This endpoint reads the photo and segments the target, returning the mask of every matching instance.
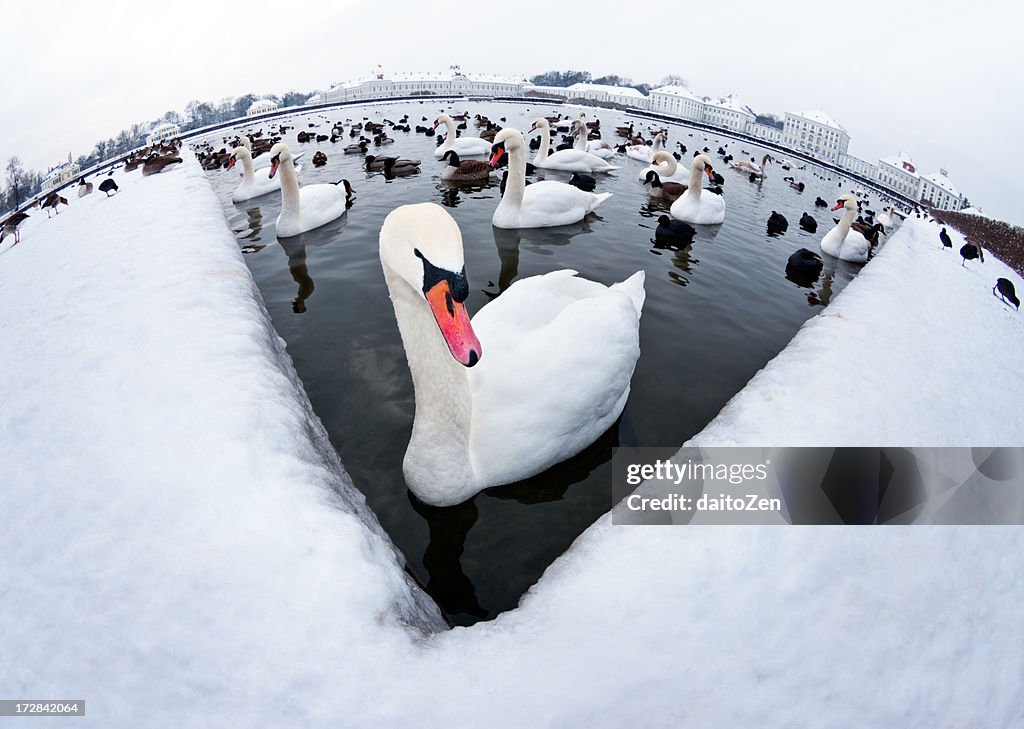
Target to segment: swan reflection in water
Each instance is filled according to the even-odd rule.
[[[269,243],[255,244],[260,241],[263,228],[262,212],[258,206],[244,211],[246,218],[242,227],[238,227],[238,216],[233,217],[230,222],[236,239],[249,242],[241,249],[243,253],[248,254],[256,253],[264,249]]]
[[[477,585],[493,584],[490,563],[485,556],[497,550],[507,554],[530,554],[530,560],[545,559],[552,561],[570,545],[572,538],[567,535],[565,543],[550,545],[551,555],[535,555],[529,549],[543,541],[536,532],[548,534],[565,515],[536,510],[528,528],[511,532],[496,530],[475,536],[466,555],[469,534],[480,518],[481,507],[493,517],[494,506],[486,503],[485,499],[496,499],[525,507],[568,500],[579,518],[589,523],[611,508],[611,491],[579,487],[596,469],[608,469],[607,478],[611,480],[610,461],[613,449],[622,444],[635,444],[637,440],[628,422],[628,405],[622,416],[596,441],[577,455],[533,477],[511,484],[490,488],[461,504],[448,507],[436,507],[425,504],[409,491],[407,495],[414,510],[428,523],[429,539],[421,560],[428,576],[425,589],[454,624],[465,625],[494,616],[498,610],[481,605]],[[521,572],[525,580],[529,572],[524,568]]]
[[[305,301],[312,295],[315,289],[315,284],[308,272],[306,246],[303,240],[303,235],[288,238],[280,239],[280,243],[287,257],[289,271],[293,279],[298,285],[297,297],[292,301],[292,311],[297,314],[305,313],[306,309]]]
[[[492,288],[497,286],[497,291],[482,289],[483,293],[491,300],[495,299],[511,285],[518,275],[521,248],[539,255],[550,256],[554,254],[549,247],[569,245],[574,237],[592,232],[591,217],[598,219],[595,214],[575,224],[548,228],[502,229],[491,226],[500,264],[497,285],[492,279],[486,284]]]
[[[296,297],[292,303],[293,313],[300,314],[307,312],[306,303],[315,290],[315,283],[309,273],[307,262],[307,244],[318,247],[335,240],[347,221],[347,214],[323,228],[278,240],[287,257],[289,272],[298,286]],[[351,208],[355,201],[349,199],[346,204],[346,210]]]

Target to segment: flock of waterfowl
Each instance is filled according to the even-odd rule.
[[[436,506],[463,502],[481,490],[532,476],[584,450],[622,414],[639,354],[639,324],[645,297],[643,270],[609,287],[564,270],[518,280],[471,319],[464,306],[469,293],[460,226],[441,206],[425,203],[401,206],[390,213],[379,232],[380,259],[414,382],[416,407],[413,431],[403,464],[408,485],[421,500]],[[655,237],[664,241],[692,241],[696,225],[720,225],[726,217],[725,178],[715,171],[707,146],[685,159],[686,145],[666,149],[667,129],[652,129],[652,139],[637,138],[633,124],[614,131],[627,142],[613,145],[602,139],[599,120],[538,117],[525,133],[475,116],[482,136],[458,136],[469,116],[440,113],[430,126],[417,126],[415,131],[438,139],[434,154],[442,181],[480,183],[505,166],[502,194],[490,221],[498,229],[545,228],[577,223],[601,206],[613,193],[596,191],[602,176],[621,168],[613,163],[619,154],[647,164],[638,177],[651,196],[669,203],[668,214],[659,216]],[[355,190],[348,181],[298,185],[300,151],[293,152],[282,136],[294,127],[281,125],[268,136],[261,131],[227,138],[219,151],[206,142],[193,148],[205,170],[242,167],[241,179],[231,198],[236,203],[279,191],[281,203],[276,235],[288,239],[341,218],[351,206]],[[392,178],[419,171],[422,161],[379,153],[394,141],[388,131],[412,131],[407,116],[397,122],[335,122],[329,135],[300,131],[297,143],[358,140],[341,148],[344,154],[362,154],[364,168]],[[839,195],[831,209],[843,215],[820,240],[820,251],[841,260],[863,264],[896,217],[895,205],[876,217],[853,191]],[[181,162],[179,143],[145,150],[124,162],[125,173],[141,166],[146,176]],[[752,182],[763,183],[774,157],[736,161],[723,145],[718,157]],[[819,254],[802,247],[788,259],[787,274],[818,276],[823,263]],[[527,181],[538,168],[571,172],[569,181]],[[784,235],[790,223],[774,210],[766,224],[769,235]],[[1011,282],[1000,278],[993,292],[1018,305]],[[805,211],[799,228],[814,233],[818,222]],[[20,220],[13,215],[4,223],[3,234],[15,233]],[[48,212],[67,200],[57,195],[41,202]],[[314,166],[326,164],[327,153],[319,147],[311,159]],[[552,126],[568,135],[552,150]],[[117,187],[109,177],[98,188],[110,195]],[[93,185],[82,178],[78,194],[91,194]],[[785,178],[800,193],[804,183]],[[960,251],[965,261],[973,258],[966,246]],[[535,146],[526,139],[535,132],[540,136]],[[532,163],[526,156],[536,146]]]
[[[123,163],[115,166],[107,171],[112,175],[115,169],[122,166],[125,173],[141,168],[142,177],[153,175],[183,161],[178,152],[180,141],[172,143],[159,144],[139,150],[126,158]],[[69,206],[67,198],[61,195],[59,191],[54,190],[32,201],[25,209],[11,214],[0,225],[0,243],[8,236],[14,237],[14,246],[21,241],[19,226],[30,216],[26,209],[46,209],[48,218],[59,213],[59,205]],[[108,197],[116,193],[119,188],[112,176],[107,176],[98,185],[98,189]],[[97,188],[83,176],[77,184],[77,196],[81,198],[91,194]]]
[[[469,292],[460,226],[441,206],[426,203],[399,207],[388,216],[380,231],[380,258],[413,379],[416,403],[413,431],[403,464],[408,487],[424,502],[435,505],[458,504],[483,489],[532,476],[581,451],[602,434],[622,413],[639,353],[639,323],[645,297],[643,271],[609,287],[580,277],[569,270],[518,280],[471,319],[464,305]],[[622,168],[614,161],[619,155],[648,164],[638,179],[670,207],[658,222],[655,238],[664,242],[692,240],[697,226],[722,224],[726,214],[725,183],[706,147],[687,159],[685,144],[667,150],[668,129],[651,129],[651,139],[638,138],[633,125],[614,130],[624,143],[612,144],[600,139],[600,122],[581,113],[577,119],[538,116],[524,132],[477,116],[473,118],[482,136],[458,136],[471,122],[467,114],[439,113],[430,125],[416,125],[416,132],[436,139],[437,175],[446,182],[483,183],[503,170],[501,195],[490,221],[498,229],[547,228],[575,224],[597,209],[613,194],[598,189],[604,176]],[[347,213],[355,191],[347,180],[299,186],[294,153],[282,138],[295,127],[281,126],[271,133],[224,137],[221,150],[206,142],[195,149],[202,165],[210,170],[248,159],[258,144],[269,161],[258,181],[262,192],[280,191],[281,208],[276,227],[278,237],[290,237],[322,226]],[[330,135],[301,132],[307,142],[357,139],[340,151],[363,156],[363,169],[390,177],[419,171],[423,162],[372,149],[392,144],[391,130],[411,128],[407,115],[396,122],[334,121]],[[835,207],[845,207],[844,216],[822,246],[844,260],[866,260],[870,246],[853,225],[858,203],[848,194]],[[731,165],[752,179],[765,180],[768,155],[762,161]],[[573,173],[568,181],[528,180],[539,169]],[[249,199],[254,190],[248,169],[231,199]],[[774,212],[768,232],[783,233],[789,222]],[[553,144],[552,131],[563,133],[560,144]],[[856,256],[848,251],[854,241],[862,249]],[[718,148],[726,164],[733,158]]]

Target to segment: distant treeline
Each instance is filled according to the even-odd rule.
[[[282,95],[268,95],[258,96],[252,93],[236,98],[225,98],[218,103],[194,100],[187,104],[183,114],[172,109],[154,121],[137,123],[106,140],[99,140],[89,154],[79,156],[75,161],[83,171],[104,160],[124,154],[144,144],[149,129],[155,124],[167,122],[177,124],[184,131],[244,116],[250,105],[258,99],[269,99],[284,107],[303,104],[315,91],[307,92],[290,91]],[[16,156],[7,161],[4,178],[4,185],[0,192],[0,214],[15,209],[23,202],[38,194],[46,173],[33,170],[26,170],[20,158]]]

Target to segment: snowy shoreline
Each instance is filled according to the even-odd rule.
[[[7,522],[0,534],[0,636],[8,659],[0,663],[0,684],[8,697],[86,698],[85,726],[469,726],[623,726],[633,724],[754,727],[1011,726],[1024,707],[1021,528],[621,527],[603,517],[545,572],[516,610],[469,629],[446,630],[435,606],[401,569],[401,559],[351,484],[311,407],[203,173],[191,158],[179,169],[149,178],[118,176],[123,192],[108,200],[95,193],[48,221],[34,214],[18,247],[0,246],[0,328],[8,340],[0,358],[0,479]],[[990,261],[978,273],[961,271],[953,253],[923,250],[925,224],[910,222],[867,269],[727,406],[694,442],[777,444],[866,444],[862,438],[903,436],[913,409],[885,399],[893,415],[870,430],[799,429],[806,386],[837,407],[878,408],[885,393],[786,380],[815,366],[866,367],[842,341],[872,342],[890,310],[936,285],[942,293],[908,308],[913,326],[881,331],[906,343],[905,354],[876,362],[873,384],[931,360],[912,347],[934,340],[934,307],[941,304],[950,378],[981,375],[983,387],[964,388],[964,401],[930,396],[922,444],[940,432],[950,443],[969,444],[999,433],[1020,443],[1020,423],[979,421],[1004,418],[1009,393],[1023,391],[1013,366],[1023,339],[1012,312],[989,328],[1005,349],[979,354],[978,305],[1002,306],[982,284],[998,275]],[[980,416],[955,430],[967,407]],[[939,393],[950,381],[922,382]]]

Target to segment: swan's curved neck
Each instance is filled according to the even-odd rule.
[[[653,141],[652,150],[652,154],[662,150],[663,146],[663,140],[664,138],[662,134],[658,133],[655,137]]]
[[[282,204],[281,208],[282,212],[298,216],[300,212],[300,192],[293,162],[290,158],[281,162],[278,169],[281,179]]]
[[[851,228],[853,222],[856,216],[856,208],[845,207],[843,215],[837,227],[841,239],[845,240],[845,239]]]
[[[501,199],[498,208],[505,208],[515,210],[517,215],[522,205],[525,192],[526,160],[524,150],[520,147],[508,150],[508,175],[504,194]]]
[[[246,151],[237,155],[241,158],[243,169],[243,183],[253,184],[254,180],[254,172],[253,163],[251,155],[246,148],[243,147]]]
[[[550,137],[549,128],[546,126],[540,126],[541,138],[540,146],[536,154],[535,159],[536,162],[540,162],[544,160],[548,157],[550,145]],[[510,181],[512,176],[511,167],[511,155],[510,158]],[[524,161],[524,176],[525,174],[525,159]]]
[[[444,121],[447,131],[445,139],[445,145],[453,145],[457,137],[457,133],[456,126],[453,120],[449,118]]]
[[[412,434],[406,456],[407,469],[412,458],[417,472],[430,472],[450,483],[464,483],[471,480],[472,470],[469,453],[472,405],[467,370],[452,357],[427,304],[409,284],[383,262],[383,268],[414,385],[415,399],[415,414]]]
[[[690,197],[699,198],[702,190],[702,182],[701,177],[704,173],[703,168],[703,164],[699,165],[695,165],[691,164],[691,170],[687,192],[692,196]]]
[[[662,169],[658,170],[659,176],[667,179],[673,177],[676,173],[678,169],[678,165],[674,157],[670,159],[659,159],[657,166]]]
[[[579,134],[578,134],[573,148],[580,151],[586,151],[588,142],[587,138],[588,134],[586,126],[584,125],[579,128]]]
[[[762,171],[765,169],[768,162],[771,158],[769,154],[765,154],[762,159],[761,164]]]

